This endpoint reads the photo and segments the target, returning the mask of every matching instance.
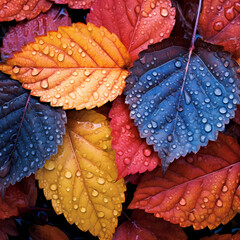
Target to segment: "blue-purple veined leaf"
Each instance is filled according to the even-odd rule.
[[[149,145],[154,145],[154,150],[158,152],[159,156],[162,160],[162,164],[164,172],[173,160],[190,152],[197,152],[201,146],[206,146],[209,140],[216,140],[218,131],[222,131],[224,127],[234,115],[236,109],[236,105],[239,101],[238,91],[239,77],[236,72],[237,67],[237,63],[230,58],[230,54],[226,52],[219,46],[207,44],[200,40],[197,43],[189,62],[189,66],[185,81],[184,78],[189,52],[189,45],[179,40],[173,39],[168,39],[161,43],[149,46],[147,50],[140,53],[140,59],[134,62],[133,66],[130,70],[131,73],[126,80],[127,84],[125,91],[126,96],[126,103],[130,105],[130,116],[138,127],[141,137],[145,137]]]
[[[36,170],[44,165],[46,159],[50,159],[51,154],[57,154],[57,145],[62,145],[62,136],[65,132],[66,114],[62,109],[50,107],[48,104],[40,103],[37,98],[30,96],[29,91],[22,88],[20,83],[11,79],[6,75],[0,72],[0,190],[4,190],[10,184],[14,184],[19,181],[24,177],[36,172]]]

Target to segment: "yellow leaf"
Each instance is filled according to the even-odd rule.
[[[12,78],[18,80],[23,83],[23,87],[31,90],[31,94],[35,96],[41,96],[40,100],[46,102],[50,102],[52,106],[61,106],[65,109],[77,108],[77,110],[85,108],[91,108],[102,105],[108,101],[113,101],[117,96],[121,94],[125,85],[125,79],[129,73],[127,69],[130,64],[130,57],[128,51],[115,34],[111,34],[108,30],[103,27],[99,28],[89,22],[87,25],[80,23],[65,27],[59,27],[58,31],[54,32],[48,32],[46,36],[35,37],[36,42],[30,43],[23,47],[21,52],[15,52],[13,58],[0,65],[0,70],[11,75]]]
[[[39,187],[44,189],[44,193],[47,199],[51,199],[54,208],[57,214],[63,213],[70,224],[75,223],[81,230],[85,231],[89,230],[93,235],[105,240],[111,239],[117,225],[117,217],[121,214],[122,204],[125,200],[124,191],[126,190],[123,178],[116,182],[117,176],[117,170],[114,157],[114,151],[111,147],[111,130],[106,117],[91,110],[71,111],[68,116],[68,123],[66,127],[66,133],[63,139],[63,145],[59,147],[57,155],[52,156],[45,164],[43,168],[36,173],[36,177],[39,181]]]

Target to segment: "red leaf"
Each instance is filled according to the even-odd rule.
[[[69,240],[69,239],[65,233],[58,228],[54,226],[48,225],[32,225],[29,229],[29,233],[32,239],[35,240],[48,240],[52,239],[61,240]]]
[[[197,154],[191,154],[184,158],[179,159],[171,165],[164,178],[162,177],[161,168],[143,176],[140,183],[137,188],[132,202],[128,208],[138,208],[143,209],[147,212],[154,213],[156,217],[163,217],[164,219],[173,223],[179,223],[183,228],[192,225],[196,229],[201,229],[207,226],[211,229],[217,227],[220,223],[225,224],[233,218],[240,209],[240,189],[239,185],[240,167],[240,148],[236,139],[231,137],[220,134],[216,142],[210,142],[208,146],[200,150]]]
[[[153,215],[142,212],[144,211],[135,210],[132,214],[131,220],[125,222],[117,228],[116,232],[112,240],[134,240],[138,239],[145,240],[157,240],[161,239],[168,240],[183,240],[187,239],[187,237],[182,229],[178,226],[165,221],[164,220],[155,218]]]
[[[234,121],[238,124],[240,124],[240,104],[239,106],[238,104],[237,109],[235,113],[235,116],[233,120]]]
[[[68,4],[69,8],[76,9],[86,9],[90,8],[94,0],[50,0],[53,1],[58,4]]]
[[[26,208],[32,207],[35,206],[36,201],[37,197],[37,189],[35,185],[35,180],[33,174],[31,177],[25,178],[20,182],[14,185],[10,185],[7,189],[4,197],[4,201],[3,202],[0,198],[0,219],[3,219],[8,218],[12,216],[18,216],[20,211],[23,211],[25,207]]]
[[[240,58],[240,34],[239,36],[240,28],[240,3],[234,0],[224,1],[209,1],[205,0],[203,3],[202,13],[201,13],[199,21],[199,31],[206,41],[214,44],[218,44],[224,46],[225,50],[230,51],[236,58]]]
[[[19,1],[13,0],[9,0],[7,1],[1,1],[0,4],[0,22],[3,21],[10,21],[14,19],[17,21],[20,21],[26,18],[29,20],[34,18],[40,14],[41,12],[45,12],[49,10],[51,8],[52,4],[52,3],[46,0],[17,0]]]
[[[162,1],[158,0],[145,0],[147,1],[139,0],[134,0],[128,1],[122,0],[118,1],[112,0],[107,0],[103,1],[95,1],[91,7],[91,11],[86,20],[93,23],[98,26],[104,26],[111,32],[116,34],[128,49],[133,61],[138,58],[138,53],[144,49],[146,49],[148,45],[161,41],[164,39],[169,37],[175,23],[175,8],[171,8],[171,0],[165,0]]]
[[[141,173],[147,171],[152,171],[160,162],[158,155],[153,149],[153,147],[147,145],[145,139],[140,138],[137,127],[134,124],[133,120],[129,118],[129,113],[128,106],[124,102],[124,97],[120,96],[114,101],[111,109],[109,113],[109,117],[111,118],[110,126],[112,129],[111,135],[113,136],[112,147],[115,151],[115,159],[117,166],[119,179],[127,175],[137,173],[137,172]]]
[[[0,239],[3,240],[9,240],[8,235],[13,236],[18,236],[18,232],[16,226],[16,225],[13,219],[9,219],[1,220],[0,218]]]
[[[71,20],[68,16],[67,10],[54,7],[56,8],[53,8],[45,14],[41,14],[36,18],[32,20],[19,23],[16,27],[12,27],[6,35],[3,40],[3,46],[1,49],[1,57],[4,61],[9,58],[13,57],[13,51],[21,51],[21,47],[27,44],[27,43],[35,41],[35,36],[46,35],[48,31],[56,31],[58,28],[58,26],[71,26]]]

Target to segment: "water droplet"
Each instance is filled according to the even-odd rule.
[[[186,104],[189,105],[191,102],[191,98],[187,91],[184,90],[184,96]]]
[[[179,203],[181,206],[185,206],[186,204],[186,200],[183,198],[182,197]]]
[[[53,199],[56,200],[58,199],[58,195],[57,194],[53,194]]]
[[[118,215],[118,211],[114,209],[113,211],[113,215],[116,216]]]
[[[131,163],[131,159],[127,157],[125,158],[124,159],[124,163],[127,165]]]
[[[106,198],[102,199],[104,200],[104,203],[108,203],[108,199]]]
[[[165,8],[161,8],[160,12],[161,16],[166,17],[167,17],[169,13],[168,11],[169,10]]]
[[[170,142],[174,141],[173,140],[173,135],[171,134],[170,133],[167,137],[167,141]]]
[[[227,9],[225,9],[225,14],[224,14],[226,18],[230,21],[234,19],[235,17],[235,13],[233,7],[234,6],[231,7]]]
[[[193,222],[194,220],[195,222],[195,217],[193,213],[189,213],[189,220]]]
[[[222,192],[225,193],[228,191],[228,188],[225,184],[222,188]]]
[[[205,126],[204,130],[206,130],[204,131],[208,133],[211,132],[212,128],[211,124],[207,123]]]
[[[41,87],[45,89],[48,88],[49,84],[48,86],[48,81],[47,80],[43,80],[41,83]]]
[[[204,197],[203,200],[206,204],[209,200],[207,197]]]
[[[25,172],[29,171],[28,170],[28,167],[24,167],[23,170]]]
[[[61,33],[58,33],[57,36],[58,40],[59,39],[62,37]]]
[[[86,211],[86,208],[83,207],[79,210],[83,213],[87,212]]]
[[[36,55],[38,53],[36,51],[32,51],[32,55]]]
[[[69,186],[68,188],[67,186],[66,191],[69,192],[70,190]]]
[[[54,191],[57,189],[57,185],[55,184],[51,184],[50,187],[51,190]]]
[[[40,46],[41,45],[45,44],[44,43],[44,42],[41,38],[39,41]]]
[[[78,205],[75,204],[73,207],[76,211],[78,209]]]
[[[62,62],[64,60],[65,56],[63,53],[61,53],[59,54],[57,60],[58,58],[58,61]]]
[[[93,177],[93,173],[89,172],[88,171],[86,177],[89,179]]]
[[[97,182],[99,183],[97,184],[103,185],[105,182],[106,181],[102,178],[98,178]]]
[[[98,100],[99,96],[98,92],[94,92],[93,94],[93,98],[95,101]]]
[[[223,29],[224,25],[225,24],[221,21],[217,21],[219,22],[215,22],[213,28],[215,29],[213,30],[220,31]]]
[[[135,8],[135,11],[138,15],[140,12],[141,8],[138,4]]]
[[[219,111],[221,114],[225,114],[227,111],[225,107],[221,107],[219,110]]]
[[[92,192],[92,196],[94,197],[98,196],[99,192],[98,194],[98,191],[94,189]]]
[[[222,94],[222,93],[221,89],[217,88],[214,90],[214,94],[217,96],[221,96]]]
[[[48,170],[53,170],[55,167],[55,165],[53,161],[51,161],[47,160],[45,163],[44,168]]]
[[[105,216],[104,212],[98,212],[97,214],[99,218],[103,218]]]
[[[87,55],[86,54],[85,52],[82,52],[81,55],[83,58]]]
[[[158,127],[157,122],[156,122],[152,120],[150,122],[152,126],[152,128],[156,129]]]
[[[66,171],[65,173],[65,177],[68,179],[69,179],[73,176],[72,175],[70,171]]]
[[[216,204],[218,207],[222,207],[223,205],[223,203],[219,198],[216,203]]]
[[[142,17],[148,17],[148,13],[143,10],[141,13]]]
[[[30,9],[29,5],[24,5],[23,8],[24,11],[28,11]]]
[[[152,2],[151,1],[150,6],[153,10],[156,6],[156,4]]]
[[[81,176],[81,172],[78,170],[77,169],[76,176],[79,177]]]
[[[144,156],[149,157],[150,156],[152,152],[150,148],[147,148],[143,149],[143,152]]]
[[[12,70],[14,74],[15,74],[19,73],[20,69],[18,66],[14,66]]]
[[[226,60],[224,62],[224,67],[228,68],[227,67],[229,66],[229,62],[230,61]]]
[[[175,63],[175,67],[177,68],[181,68],[182,66],[181,60],[180,62],[178,59]]]
[[[33,68],[31,74],[33,75],[31,76],[35,76],[38,75],[41,71],[41,69]]]

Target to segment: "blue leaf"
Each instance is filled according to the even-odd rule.
[[[149,46],[148,50],[144,51],[140,53],[140,59],[134,62],[133,66],[130,70],[131,74],[126,79],[127,85],[125,89],[126,99],[126,103],[130,105],[130,116],[138,127],[141,137],[146,138],[148,145],[154,145],[154,149],[162,160],[163,171],[165,171],[170,163],[175,159],[192,152],[196,153],[201,146],[206,146],[209,140],[216,140],[218,132],[224,130],[225,126],[234,115],[239,98],[237,91],[238,87],[236,83],[239,83],[239,77],[236,72],[237,68],[236,62],[231,59],[229,53],[222,51],[221,47],[214,45],[207,44],[200,40],[197,43],[190,60],[185,82],[184,77],[189,53],[188,44],[175,39],[168,39],[161,43]]]
[[[30,96],[28,91],[22,88],[20,83],[10,79],[4,74],[0,73],[0,156],[0,190],[4,190],[10,184],[14,184],[26,176],[36,172],[37,169],[43,167],[45,160],[50,158],[51,154],[57,154],[57,145],[62,145],[62,136],[65,132],[66,114],[62,109],[52,108],[47,104],[38,102],[38,99]]]

